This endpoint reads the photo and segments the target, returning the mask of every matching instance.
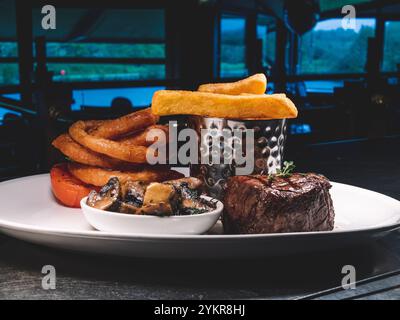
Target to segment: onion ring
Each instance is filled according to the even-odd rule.
[[[85,183],[97,186],[102,186],[106,184],[111,177],[117,177],[119,180],[124,181],[129,179],[132,180],[150,182],[162,182],[162,181],[178,179],[184,176],[180,173],[161,166],[143,167],[136,170],[127,171],[109,170],[91,166],[74,163],[68,163],[68,169],[71,174]]]
[[[66,156],[73,161],[83,164],[101,167],[110,169],[115,168],[133,166],[135,165],[120,160],[114,159],[105,155],[94,152],[84,147],[77,143],[67,134],[62,134],[52,141],[52,145],[59,150]]]
[[[92,128],[90,132],[91,135],[100,138],[112,139],[130,133],[137,132],[157,123],[160,118],[151,112],[151,108],[147,108],[136,112],[134,112],[116,119],[109,120],[97,121],[98,125]]]
[[[152,125],[139,133],[133,134],[135,135],[130,135],[119,139],[118,141],[123,143],[127,145],[134,145],[149,146],[156,141],[157,141],[157,137],[151,141],[147,141],[146,139],[147,135],[151,130],[155,129],[159,129],[165,132],[166,136],[166,143],[168,143],[168,138],[169,130],[168,126],[164,125]]]
[[[107,155],[107,156],[121,160],[134,163],[145,163],[148,161],[146,159],[147,147],[143,146],[135,146],[127,145],[121,142],[115,141],[109,139],[101,138],[95,136],[87,132],[90,128],[90,122],[82,121],[76,121],[69,129],[69,133],[72,138],[78,143],[95,152]]]

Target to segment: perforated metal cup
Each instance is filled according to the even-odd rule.
[[[209,195],[218,199],[222,199],[227,178],[236,174],[236,168],[235,159],[229,164],[224,164],[222,160],[220,164],[201,164],[201,152],[211,153],[212,149],[212,145],[208,140],[204,138],[204,133],[202,140],[201,130],[205,129],[215,135],[222,137],[224,129],[233,130],[253,129],[254,133],[254,149],[252,149],[254,156],[254,168],[252,174],[271,174],[276,173],[277,169],[280,169],[283,157],[284,146],[286,135],[286,119],[268,120],[233,120],[217,118],[212,118],[196,116],[192,116],[188,118],[188,126],[195,130],[198,136],[199,148],[199,159],[198,164],[191,164],[191,175],[200,178],[204,183]]]

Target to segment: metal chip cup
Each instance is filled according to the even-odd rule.
[[[198,164],[191,163],[191,175],[199,178],[203,181],[210,196],[222,200],[225,187],[226,181],[230,176],[246,174],[272,174],[281,168],[286,134],[286,119],[268,120],[233,120],[218,118],[212,118],[197,116],[190,116],[188,120],[189,127],[195,130],[198,136],[199,156]]]

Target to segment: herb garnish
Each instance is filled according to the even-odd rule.
[[[271,182],[275,177],[279,177],[286,178],[291,176],[296,166],[295,166],[293,161],[284,161],[282,169],[277,169],[277,172],[278,173],[269,175],[269,181]]]
[[[281,169],[277,169],[277,173],[276,176],[283,177],[289,177],[293,172],[296,166],[295,166],[293,161],[284,161],[284,165],[282,171]]]

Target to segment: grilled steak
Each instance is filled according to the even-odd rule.
[[[324,176],[312,173],[303,174],[295,173],[287,177],[273,177],[257,175],[249,176],[235,176],[228,179],[224,200],[225,207],[223,220],[225,232],[242,234],[259,233],[304,232],[311,231],[325,231],[332,230],[334,225],[334,210],[329,191],[331,186],[329,182]]]

